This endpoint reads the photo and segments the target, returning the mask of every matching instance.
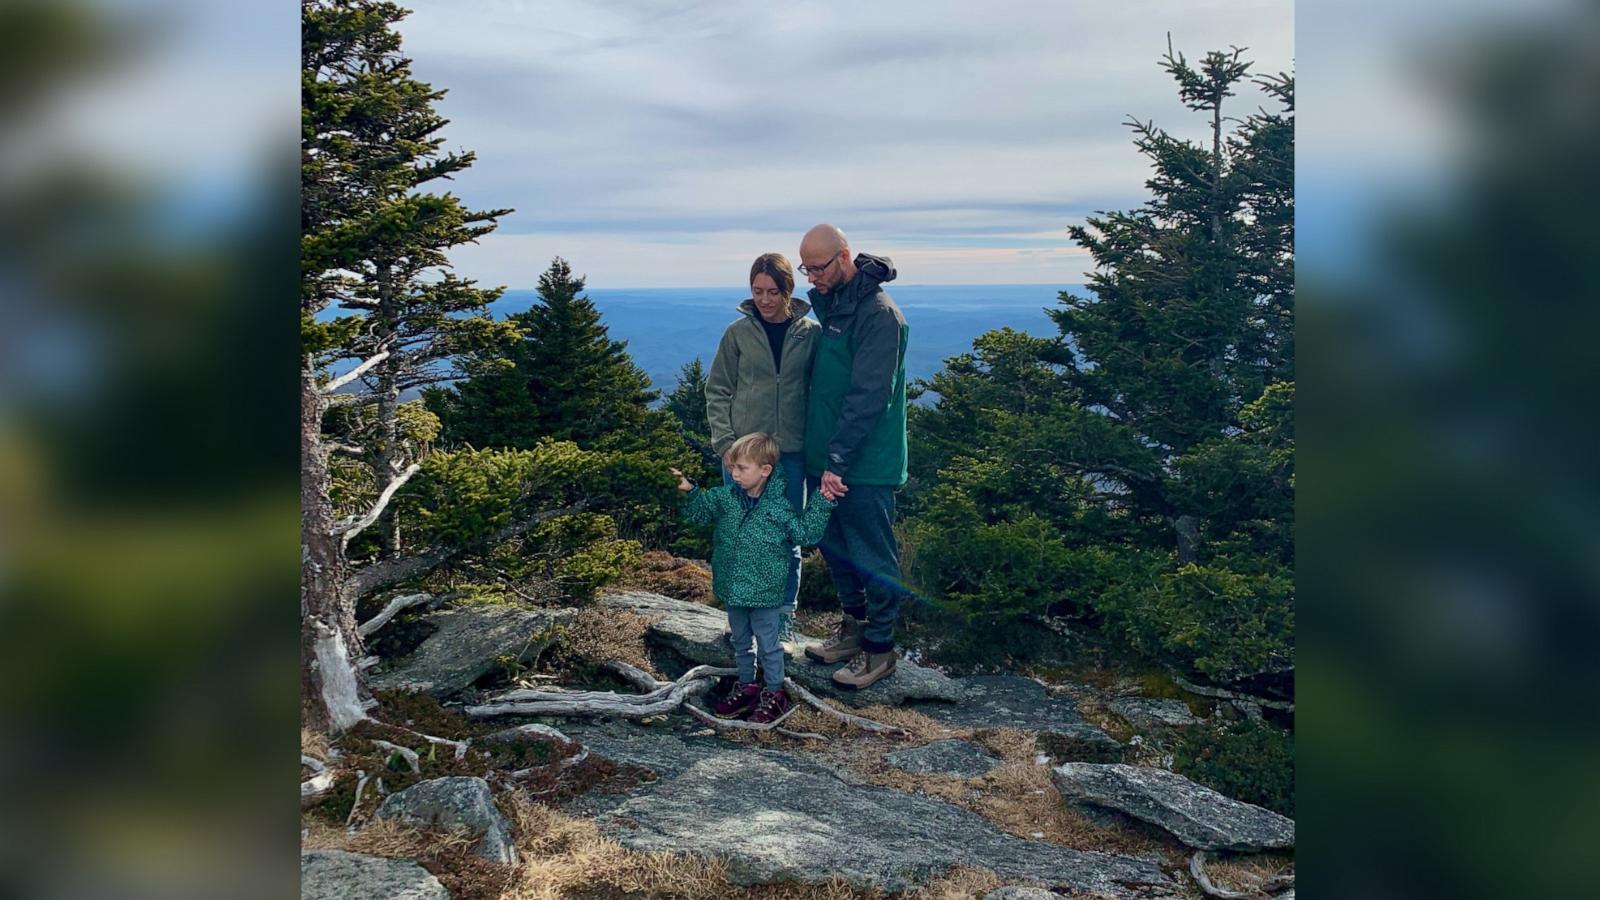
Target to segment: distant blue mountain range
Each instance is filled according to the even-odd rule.
[[[986,331],[1007,327],[1041,336],[1053,336],[1059,332],[1043,310],[1057,307],[1061,289],[1085,295],[1084,285],[889,285],[887,289],[906,317],[910,329],[907,356],[907,379],[928,378],[940,369],[946,358],[970,351],[973,339]],[[749,295],[744,288],[661,288],[657,289],[593,289],[584,291],[599,311],[612,339],[627,341],[630,355],[663,393],[672,389],[682,366],[698,356],[708,367],[725,327],[739,315],[735,307]],[[497,318],[526,310],[538,299],[536,290],[509,290],[489,310]]]

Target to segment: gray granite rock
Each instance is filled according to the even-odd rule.
[[[981,900],[1063,900],[1063,895],[1037,887],[1015,886],[1006,886],[985,895]]]
[[[1109,704],[1111,710],[1125,719],[1134,727],[1143,729],[1183,727],[1199,723],[1201,720],[1194,716],[1186,703],[1176,699],[1161,699],[1142,697],[1120,697]]]
[[[971,778],[987,773],[997,766],[1000,761],[982,747],[967,741],[957,740],[940,740],[918,747],[888,753],[884,758],[891,765],[904,771],[921,774],[938,774],[961,778]]]
[[[733,666],[732,648],[725,633],[726,613],[713,607],[642,591],[629,591],[604,595],[598,601],[601,605],[659,618],[648,630],[647,638],[692,665]],[[820,665],[803,656],[803,647],[822,642],[823,638],[800,635],[786,661],[786,674],[811,691],[837,698],[853,706],[898,705],[912,700],[953,702],[963,699],[965,692],[960,682],[937,671],[900,660],[895,674],[865,689],[854,691],[838,688],[830,676],[845,664]]]
[[[1115,764],[1069,763],[1054,768],[1051,778],[1066,801],[1111,809],[1165,829],[1189,847],[1205,850],[1256,851],[1294,847],[1294,822],[1286,817],[1254,805],[1234,800],[1174,773],[1161,769]]]
[[[663,777],[678,774],[698,760],[730,749],[730,744],[715,736],[701,733],[707,729],[685,716],[673,716],[661,727],[643,728],[632,722],[623,720],[600,721],[593,719],[571,720],[562,728],[569,738],[581,743],[593,753],[614,762],[642,766]],[[593,795],[583,795],[572,802],[585,805]]]
[[[1018,676],[1000,675],[996,676],[973,676],[956,679],[964,690],[965,698],[954,704],[914,704],[915,709],[945,724],[963,728],[1012,728],[1040,732],[1042,749],[1060,759],[1106,761],[1122,759],[1123,746],[1100,728],[1085,721],[1072,698],[1051,696],[1042,685],[1031,679]]]
[[[462,825],[483,836],[477,851],[481,857],[507,865],[516,864],[516,855],[509,823],[495,805],[489,786],[482,778],[455,776],[424,781],[387,797],[376,810],[376,816],[427,827],[447,827]]]
[[[725,611],[711,606],[643,591],[626,591],[606,594],[598,598],[597,603],[601,606],[660,618],[649,630],[647,637],[694,664],[733,666],[732,648],[726,637],[727,616]]]
[[[505,656],[525,660],[535,657],[549,644],[551,627],[571,618],[575,610],[526,610],[500,606],[475,606],[443,610],[429,614],[426,619],[438,629],[412,652],[369,675],[369,683],[373,688],[428,691],[441,698],[449,697],[467,688],[477,680],[501,667],[500,658]]]
[[[951,678],[936,670],[911,663],[902,657],[897,663],[895,673],[864,689],[854,690],[839,687],[832,680],[833,673],[848,664],[844,662],[829,665],[819,664],[804,656],[804,647],[822,643],[825,639],[800,634],[796,640],[797,652],[790,655],[786,667],[787,674],[808,689],[820,695],[836,698],[852,706],[899,705],[910,702],[933,701],[943,703],[960,703],[966,698],[966,690],[960,680]]]
[[[1008,877],[1122,898],[1171,895],[1176,887],[1155,862],[1126,856],[1078,851],[1003,834],[980,816],[939,800],[867,784],[820,764],[787,753],[728,745],[714,738],[637,729],[634,734],[614,727],[592,726],[572,733],[600,754],[622,761],[653,766],[661,777],[625,795],[588,794],[569,803],[569,810],[596,818],[605,832],[633,850],[672,851],[722,857],[728,861],[730,879],[739,884],[764,884],[788,880],[820,884],[836,874],[855,885],[897,891],[912,889],[957,864],[986,867]]]
[[[573,739],[559,730],[545,724],[524,724],[500,730],[485,736],[479,740],[514,744],[529,743],[548,743],[552,741],[571,743]]]
[[[335,850],[310,850],[301,852],[301,900],[450,900],[450,895],[440,882],[413,859],[393,859]]]

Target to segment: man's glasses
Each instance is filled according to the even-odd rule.
[[[820,274],[825,271],[841,258],[837,254],[825,264],[817,266],[808,266],[804,264],[798,265],[798,270],[802,275],[807,276],[815,274]]]

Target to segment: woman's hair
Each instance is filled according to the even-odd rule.
[[[750,271],[750,281],[753,283],[755,277],[761,274],[765,274],[771,277],[786,299],[792,297],[795,285],[794,272],[789,261],[781,253],[766,253],[756,259]]]
[[[730,462],[746,462],[758,465],[776,465],[779,457],[779,445],[771,435],[761,432],[753,432],[736,440],[728,450],[728,458]]]

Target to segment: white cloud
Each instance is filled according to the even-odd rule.
[[[450,91],[442,104],[450,146],[476,150],[478,163],[451,187],[472,205],[516,207],[497,234],[455,255],[463,273],[526,287],[555,253],[570,257],[599,285],[700,285],[736,282],[757,252],[792,249],[804,227],[825,219],[849,230],[858,249],[894,247],[917,268],[901,276],[911,283],[1080,281],[1084,262],[1064,231],[1093,209],[1133,206],[1143,200],[1146,169],[1122,123],[1131,114],[1193,137],[1204,132],[1199,116],[1183,109],[1158,61],[1168,33],[1191,60],[1233,44],[1245,46],[1262,74],[1292,67],[1292,5],[1284,0],[1173,0],[1127,4],[1037,0],[999,4],[913,0],[778,6],[756,3],[563,2],[555,3],[413,0],[414,15],[400,25],[418,76]],[[1244,116],[1260,101],[1246,94],[1235,108]],[[982,252],[953,255],[964,243]]]

